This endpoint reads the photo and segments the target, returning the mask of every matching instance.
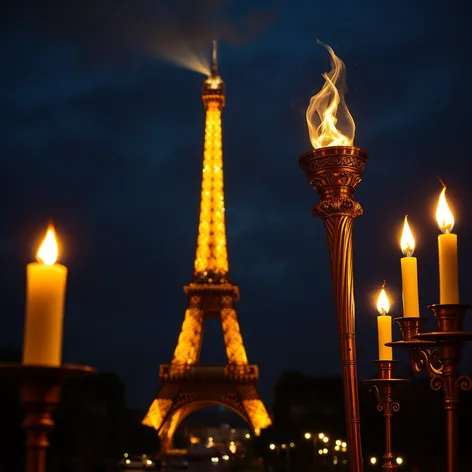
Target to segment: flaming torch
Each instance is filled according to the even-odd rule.
[[[320,201],[313,210],[313,215],[319,217],[324,221],[329,249],[341,350],[347,430],[349,445],[349,463],[351,472],[362,472],[362,461],[355,333],[355,312],[352,245],[352,226],[353,218],[362,214],[361,205],[353,199],[354,189],[360,181],[368,157],[366,152],[359,148],[353,146],[355,127],[354,121],[345,103],[344,96],[347,91],[345,80],[345,65],[329,46],[323,44],[331,56],[331,71],[323,74],[325,82],[320,92],[312,97],[306,114],[310,138],[314,150],[306,153],[299,158],[299,165],[304,170],[309,182],[319,193]]]

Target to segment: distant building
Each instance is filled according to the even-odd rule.
[[[52,466],[60,470],[64,467],[77,467],[82,471],[93,470],[97,465],[116,464],[122,454],[123,447],[126,412],[124,392],[124,385],[116,374],[108,373],[99,374],[69,381],[63,388],[61,402],[56,413],[56,426],[51,435],[51,446],[50,461]]]

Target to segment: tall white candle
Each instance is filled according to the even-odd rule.
[[[23,351],[23,364],[58,366],[61,364],[63,322],[67,268],[61,264],[57,264],[58,249],[53,227],[49,227],[46,236],[37,253],[38,262],[34,262],[27,265],[26,307],[25,328]]]
[[[444,233],[438,236],[439,272],[440,298],[440,304],[459,304],[459,299],[458,263],[457,240],[457,235],[452,233],[455,221],[452,213],[447,203],[445,195],[446,187],[444,187],[439,197],[436,214],[436,218],[439,228]]]
[[[418,283],[417,258],[413,256],[415,248],[415,241],[408,222],[407,216],[405,216],[404,222],[404,226],[401,239],[401,249],[405,256],[401,260],[402,287],[403,309],[404,317],[419,317],[419,306]]]
[[[377,301],[377,307],[379,314],[377,318],[378,326],[378,338],[379,356],[379,360],[392,360],[393,358],[392,348],[384,345],[392,341],[392,318],[388,315],[390,307],[390,303],[384,288],[382,288]]]

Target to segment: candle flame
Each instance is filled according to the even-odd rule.
[[[402,251],[405,256],[410,257],[413,255],[415,248],[415,240],[411,230],[407,218],[408,218],[406,214],[404,221],[404,225],[401,240],[400,246]]]
[[[331,71],[323,74],[325,82],[320,92],[312,97],[306,112],[306,118],[309,130],[310,140],[314,149],[330,146],[350,146],[353,144],[355,132],[355,124],[343,97],[347,91],[345,75],[346,68],[344,63],[336,55],[331,47],[318,41],[318,43],[323,45],[328,51],[331,57]]]
[[[42,262],[47,265],[52,265],[56,262],[58,255],[58,247],[55,235],[54,227],[51,224],[48,228],[46,235],[37,253],[37,260]]]
[[[455,222],[454,217],[447,203],[445,195],[446,187],[444,186],[439,197],[436,213],[436,219],[439,227],[443,233],[449,233],[452,231]]]
[[[382,288],[379,295],[377,302],[377,309],[380,315],[386,315],[389,313],[390,307],[390,303],[388,297],[386,293],[385,288]]]

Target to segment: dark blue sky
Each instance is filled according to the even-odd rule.
[[[1,346],[19,346],[22,342],[25,270],[51,217],[63,244],[62,262],[69,267],[63,360],[117,372],[126,383],[129,404],[145,408],[157,388],[157,367],[171,360],[187,301],[181,287],[191,280],[197,233],[204,117],[200,94],[203,75],[176,66],[164,58],[209,54],[211,38],[221,38],[220,70],[227,87],[227,104],[224,114],[224,158],[229,257],[232,278],[240,287],[239,317],[250,361],[261,366],[261,393],[269,402],[275,380],[282,370],[299,369],[312,374],[337,374],[341,369],[325,236],[322,223],[310,216],[317,197],[298,167],[297,158],[311,148],[304,116],[310,97],[322,87],[321,73],[329,70],[329,54],[315,42],[317,38],[331,45],[346,64],[349,90],[346,100],[357,126],[355,144],[369,151],[370,159],[357,195],[366,212],[354,224],[358,344],[361,377],[369,376],[377,353],[374,296],[385,278],[394,298],[393,314],[400,314],[400,253],[398,241],[405,212],[417,237],[422,306],[438,301],[435,206],[440,187],[438,175],[446,182],[459,236],[462,301],[471,302],[472,235],[470,129],[471,30],[468,22],[471,12],[465,1],[347,2],[224,1],[178,2],[107,0],[72,2],[21,0],[1,8],[0,163]],[[224,361],[222,334],[213,323],[205,333],[203,355],[207,362]]]

